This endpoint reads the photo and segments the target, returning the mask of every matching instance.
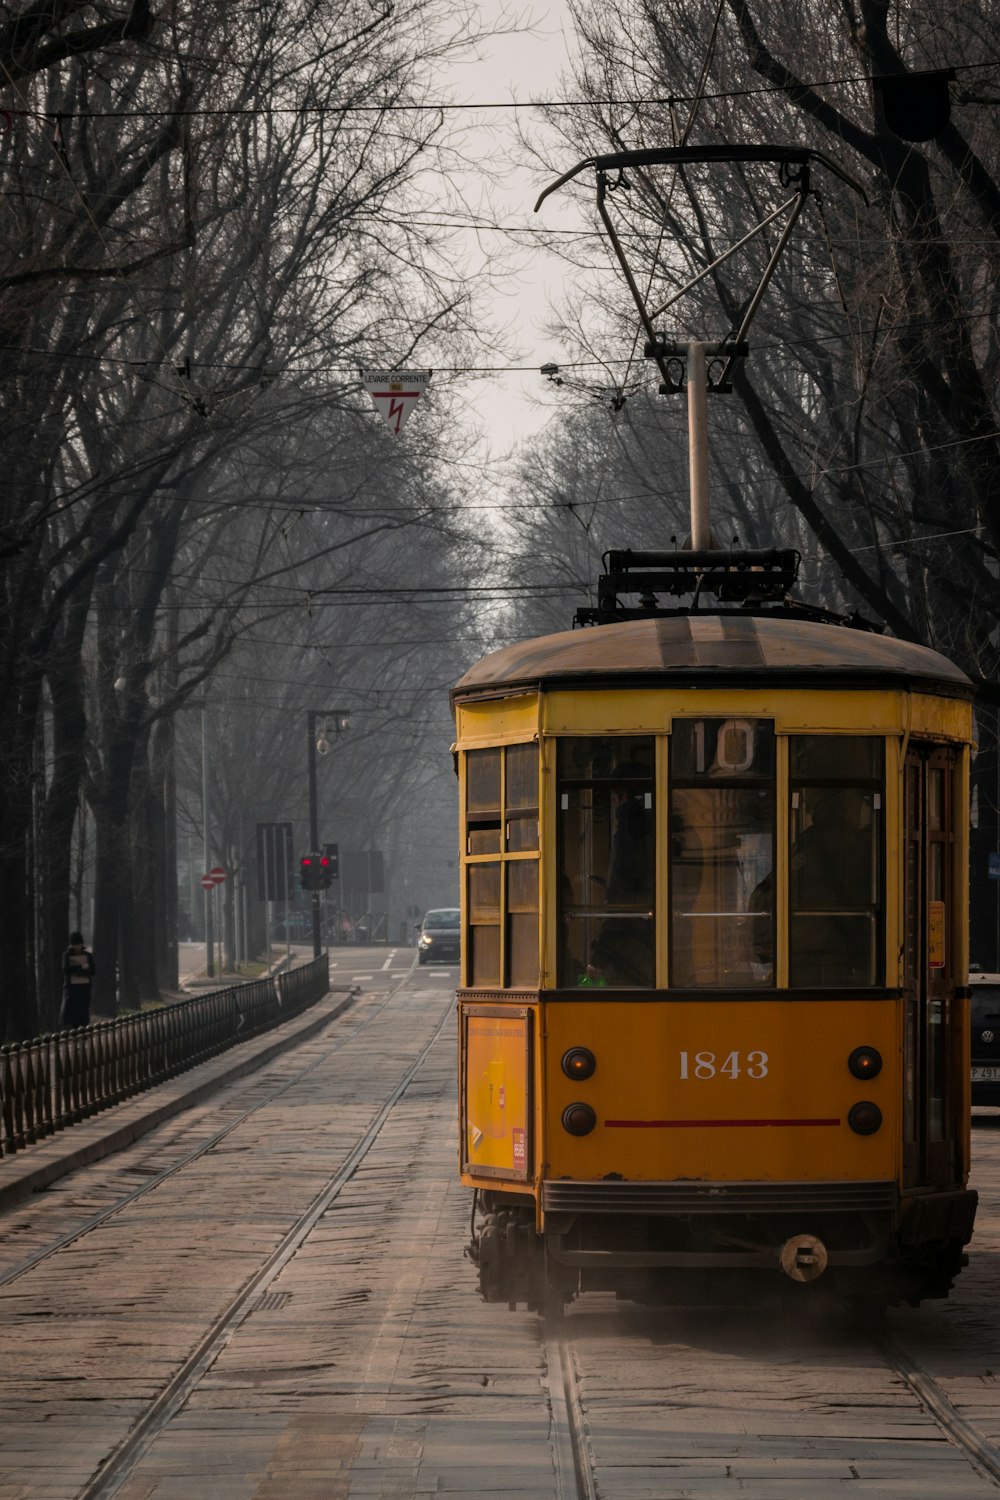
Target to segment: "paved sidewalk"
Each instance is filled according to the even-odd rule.
[[[111,1155],[190,1106],[197,1104],[223,1085],[243,1077],[314,1034],[349,1007],[358,992],[356,987],[335,987],[302,1014],[262,1034],[240,1043],[119,1105],[112,1106],[0,1161],[0,1214],[73,1170]]]

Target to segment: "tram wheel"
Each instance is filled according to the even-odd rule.
[[[921,1283],[916,1295],[904,1298],[910,1306],[918,1306],[922,1300],[934,1300],[947,1298],[954,1285],[956,1277],[969,1260],[961,1240],[954,1239],[930,1248],[930,1253],[924,1263]]]
[[[503,1250],[503,1238],[500,1231],[497,1214],[489,1214],[483,1222],[478,1239],[478,1258],[480,1291],[484,1301],[495,1303],[507,1301],[508,1297],[504,1272],[505,1262]]]

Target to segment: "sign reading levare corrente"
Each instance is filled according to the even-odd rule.
[[[377,409],[382,413],[391,429],[398,435],[421,395],[425,393],[432,374],[430,370],[397,369],[393,370],[361,370],[361,378]]]

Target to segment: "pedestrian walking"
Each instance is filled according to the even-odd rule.
[[[70,934],[69,945],[63,958],[63,997],[59,1023],[60,1029],[75,1029],[89,1024],[92,982],[96,970],[92,953],[85,945],[82,933],[73,930]]]

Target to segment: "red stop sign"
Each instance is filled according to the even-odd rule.
[[[222,867],[216,866],[211,869],[209,873],[209,877],[214,884],[224,883],[226,876],[226,872]]]
[[[216,883],[211,874],[206,874],[201,877],[200,882],[201,886],[206,890],[212,890]]]

